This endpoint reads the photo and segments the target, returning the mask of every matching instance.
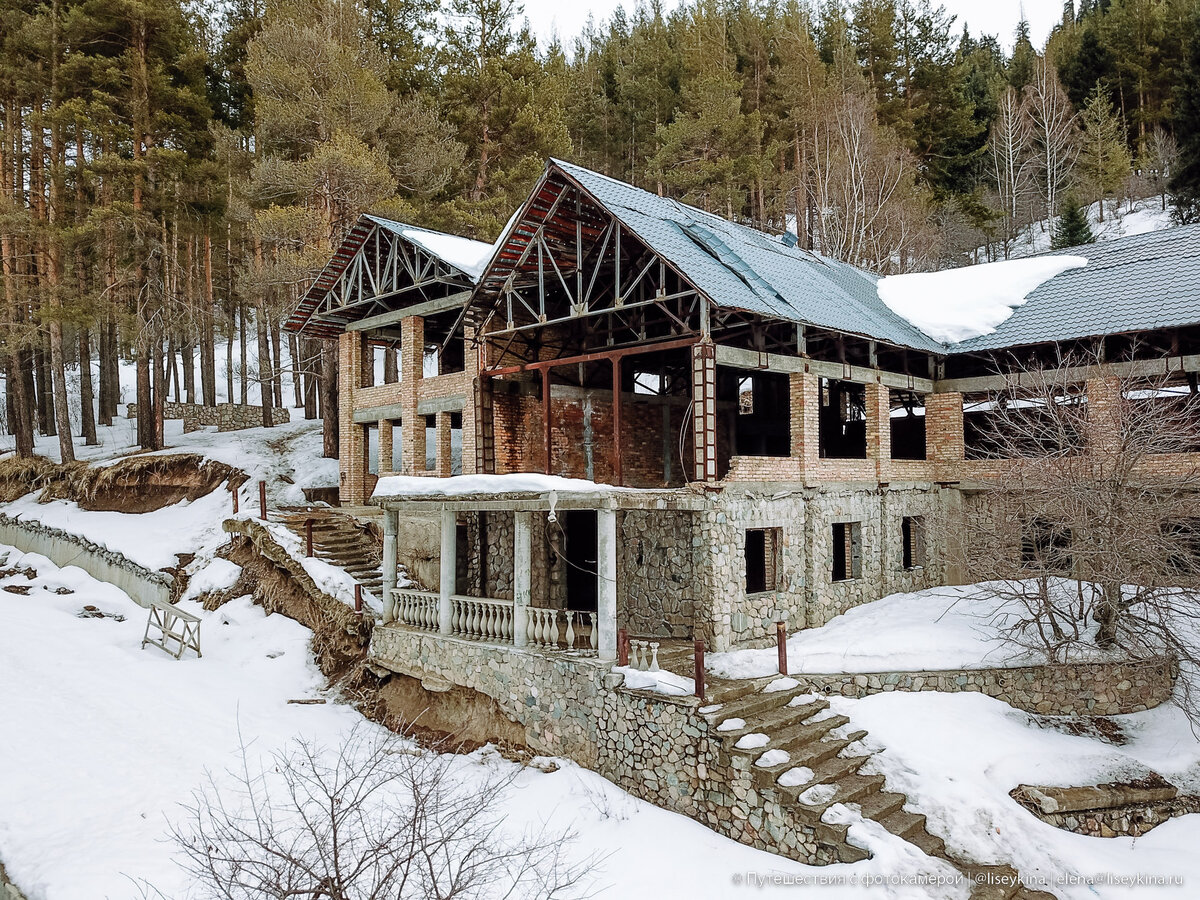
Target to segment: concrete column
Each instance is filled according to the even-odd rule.
[[[598,612],[597,617],[598,639],[598,658],[606,660],[616,659],[617,627],[617,552],[616,511],[612,509],[598,509],[597,514],[597,540]]]
[[[527,610],[531,603],[531,578],[532,570],[531,529],[532,513],[525,511],[514,512],[514,568],[513,573],[514,623],[514,647],[524,647],[527,643]]]
[[[383,620],[385,624],[395,621],[396,617],[394,600],[392,593],[396,585],[398,513],[396,510],[386,509],[384,513],[384,533],[382,571],[383,583]]]
[[[439,631],[443,634],[451,634],[452,603],[451,598],[454,591],[456,568],[456,551],[457,547],[456,532],[457,512],[444,510],[441,515],[440,566]]]

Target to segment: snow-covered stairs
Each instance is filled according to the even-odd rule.
[[[908,799],[903,793],[887,790],[884,776],[861,772],[871,754],[860,742],[867,732],[853,729],[848,717],[831,712],[829,702],[798,687],[769,691],[760,680],[751,686],[733,683],[713,697],[701,713],[722,741],[723,754],[734,769],[749,771],[755,787],[793,806],[816,828],[818,839],[846,863],[868,859],[869,851],[851,842],[846,823],[821,821],[827,809],[837,803],[857,805],[864,818],[874,820],[895,835],[913,844],[929,855],[948,860],[973,881],[979,872],[993,876],[972,889],[972,900],[1039,900],[1053,896],[1027,890],[1015,882],[1017,872],[1006,866],[976,866],[948,857],[943,841],[927,831],[925,815],[903,809]]]
[[[284,509],[278,519],[304,541],[306,537],[306,521],[311,518],[313,522],[313,550],[315,556],[344,570],[367,591],[377,598],[382,595],[382,544],[367,524],[354,517],[330,508],[319,507],[312,509]]]

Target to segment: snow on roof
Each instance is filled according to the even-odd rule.
[[[406,228],[401,231],[402,236],[476,280],[480,277],[494,250],[494,245],[454,235],[414,228]]]
[[[928,273],[916,273],[885,277],[877,283],[878,296],[888,307],[935,340],[953,343],[994,332],[1040,285],[1065,271],[1085,266],[1088,260],[1083,256],[1059,255],[1002,261]]]
[[[554,491],[561,494],[611,492],[623,489],[586,480],[530,473],[480,474],[439,478],[397,475],[381,477],[378,481],[371,498],[424,496],[431,497],[458,497],[489,494],[535,493],[542,494]]]

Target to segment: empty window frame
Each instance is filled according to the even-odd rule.
[[[363,425],[364,451],[367,473],[376,475],[380,473],[379,462],[379,430],[376,423]]]
[[[780,554],[781,532],[779,528],[746,529],[744,547],[745,571],[746,575],[745,588],[747,595],[777,590]]]
[[[424,422],[426,439],[425,444],[425,471],[436,471],[437,465],[437,443],[436,415],[428,415],[417,418],[418,423]]]
[[[461,412],[451,412],[450,417],[451,443],[451,475],[462,475],[463,439],[463,425]]]
[[[1072,567],[1072,560],[1070,551],[1071,541],[1071,530],[1067,525],[1041,517],[1031,520],[1024,530],[1021,545],[1021,561],[1024,568],[1043,572],[1068,573]]]
[[[835,582],[844,581],[860,578],[862,574],[862,530],[860,522],[846,522],[832,524],[831,580]]]
[[[1166,568],[1169,573],[1190,578],[1200,577],[1200,518],[1187,518],[1168,521],[1162,525],[1162,532],[1164,551],[1163,555]]]
[[[820,456],[824,458],[848,458],[865,459],[867,454],[866,425],[866,398],[864,385],[832,379],[822,378],[820,382],[820,427],[819,432]]]
[[[926,415],[924,395],[915,392],[891,390],[889,394],[890,406],[890,436],[891,458],[901,460],[923,460],[927,459],[926,440]]]
[[[924,516],[903,516],[901,524],[902,552],[902,566],[905,570],[922,569],[926,563],[926,543],[925,520]]]
[[[744,376],[739,378],[737,387],[738,391],[738,415],[753,415],[755,406],[754,401],[754,380],[753,376]]]

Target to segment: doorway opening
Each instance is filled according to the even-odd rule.
[[[595,510],[572,510],[559,514],[566,537],[564,554],[567,565],[566,583],[567,587],[567,609],[593,612],[597,611],[598,591],[597,561],[598,557],[597,514]]]

